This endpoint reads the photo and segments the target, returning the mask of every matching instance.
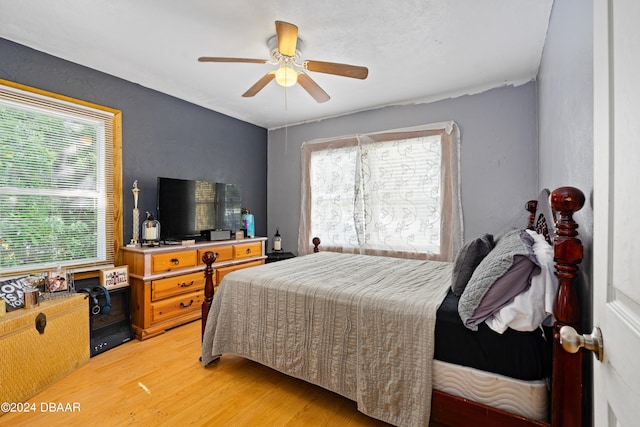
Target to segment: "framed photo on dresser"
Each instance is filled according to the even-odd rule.
[[[59,269],[54,271],[50,271],[47,273],[46,286],[46,291],[52,293],[57,292],[68,291],[69,288],[67,275],[66,270],[62,269],[62,270]]]

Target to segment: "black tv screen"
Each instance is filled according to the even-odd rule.
[[[157,186],[157,213],[160,226],[162,240],[200,239],[203,231],[208,230],[221,229],[233,231],[240,227],[241,215],[241,189],[239,185],[228,184],[203,181],[158,177]]]

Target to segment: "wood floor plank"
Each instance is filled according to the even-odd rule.
[[[293,378],[243,358],[225,354],[219,361],[203,368],[198,360],[200,352],[200,321],[195,321],[144,341],[131,341],[94,357],[85,365],[29,400],[29,404],[35,404],[36,411],[29,413],[8,413],[0,417],[0,425],[63,427],[95,425],[126,426],[133,425],[252,426],[389,426],[357,411],[355,402],[321,388]],[[43,411],[50,401],[56,404],[79,403],[81,412],[59,412]]]

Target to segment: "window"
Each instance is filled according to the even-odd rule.
[[[303,144],[303,198],[301,218],[299,253],[307,253],[310,240],[315,236],[321,237],[323,250],[426,259],[452,260],[462,241],[462,226],[458,184],[458,130],[454,123],[419,129],[401,130],[307,143]]]
[[[119,111],[68,98],[0,80],[0,274],[41,270],[57,267],[74,268],[115,264],[117,248],[121,245],[122,228],[116,214],[121,212],[120,157],[121,148]]]

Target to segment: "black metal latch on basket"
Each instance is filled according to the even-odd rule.
[[[38,331],[40,334],[44,334],[44,331],[46,327],[47,323],[46,315],[44,313],[40,313],[36,316],[35,321],[35,327]]]

